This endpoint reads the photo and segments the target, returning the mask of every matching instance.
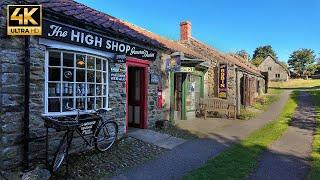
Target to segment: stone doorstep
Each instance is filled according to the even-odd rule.
[[[173,137],[167,134],[160,133],[152,130],[146,129],[138,129],[134,128],[129,130],[128,135],[129,136],[154,145],[167,149],[172,149],[177,146],[184,143],[186,141],[184,140],[179,138]]]

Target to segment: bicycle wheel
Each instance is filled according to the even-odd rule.
[[[68,137],[67,139],[67,134],[66,132],[63,138],[60,142],[59,149],[57,151],[55,156],[53,160],[52,167],[52,172],[54,172],[58,170],[62,164],[64,159],[66,156],[68,145],[69,143],[67,141]],[[70,136],[69,138],[71,138]]]
[[[118,126],[115,122],[111,121],[110,121],[102,123],[102,124],[96,132],[95,137],[95,143],[96,149],[97,149],[102,152],[103,152],[109,149],[113,145],[116,140],[118,132]]]

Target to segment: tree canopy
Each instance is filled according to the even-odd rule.
[[[263,61],[264,59],[270,55],[271,56],[277,60],[278,58],[276,52],[273,50],[271,45],[267,45],[258,47],[254,50],[253,56],[251,62],[252,60],[252,64],[256,65],[254,66],[259,66]]]
[[[314,65],[315,59],[315,55],[313,50],[309,49],[301,49],[294,51],[290,56],[288,62],[290,69],[294,70],[298,75],[309,75],[313,73],[314,73],[315,66]]]

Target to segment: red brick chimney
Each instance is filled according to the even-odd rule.
[[[180,40],[182,41],[189,40],[189,39],[191,36],[191,22],[187,21],[184,21],[180,23]]]

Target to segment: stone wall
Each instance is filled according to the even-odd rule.
[[[259,70],[263,72],[268,72],[268,79],[271,81],[286,81],[290,78],[289,77],[287,70],[281,65],[272,58],[269,55],[258,67]],[[280,74],[280,78],[276,77],[276,74]],[[271,69],[271,70],[269,69],[270,67]]]
[[[23,147],[22,143],[23,137],[23,132],[24,74],[24,38],[7,36],[5,34],[5,19],[0,15],[0,55],[1,59],[0,76],[1,80],[0,85],[1,108],[0,119],[0,135],[1,139],[0,154],[0,169],[6,169],[22,164]],[[39,39],[36,37],[30,37],[30,51],[30,124],[29,129],[31,138],[37,138],[45,135],[46,130],[44,126],[44,122],[40,116],[44,113],[45,81],[45,53],[46,47],[39,44]],[[113,109],[107,113],[106,118],[114,118],[119,126],[119,137],[124,136],[126,131],[126,82],[109,81],[109,106]],[[149,79],[147,76],[148,88],[148,127],[154,126],[156,120],[166,118],[165,111],[157,108],[157,93],[158,85],[153,85],[149,84]],[[150,64],[149,72],[155,73],[162,77],[162,86],[166,88],[168,85],[164,71],[161,70],[162,61],[160,58],[162,53],[159,52],[157,59]],[[40,140],[30,143],[30,159],[35,160],[35,157],[44,157],[45,142]],[[59,144],[62,134],[50,129],[49,133],[50,137],[50,155],[54,152]],[[76,136],[73,140],[71,152],[75,152],[87,150],[83,140]],[[111,67],[113,62],[109,62]]]

